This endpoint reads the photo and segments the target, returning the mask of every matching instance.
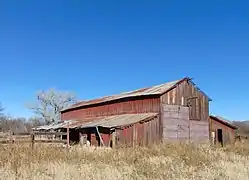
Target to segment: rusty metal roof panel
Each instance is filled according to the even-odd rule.
[[[158,115],[157,113],[143,113],[139,114],[126,114],[111,116],[99,117],[95,117],[85,118],[81,120],[68,120],[55,123],[49,125],[45,125],[34,128],[33,130],[54,130],[58,129],[67,128],[67,127],[71,129],[79,127],[79,128],[100,127],[112,128],[125,126],[133,124],[141,121],[148,120]]]
[[[125,126],[137,123],[143,121],[148,120],[158,115],[157,113],[143,113],[139,114],[125,114],[112,116],[100,117],[96,118],[98,119],[97,121],[94,117],[91,122],[88,122],[84,124],[81,126],[79,127],[82,128],[99,127],[112,128]]]
[[[67,128],[68,125],[70,129],[71,128],[74,128],[76,124],[77,124],[81,121],[75,120],[69,120],[65,121],[62,121],[57,123],[53,123],[49,125],[38,126],[38,127],[32,129],[35,130],[53,130],[63,128]],[[78,125],[80,125],[84,123],[80,122],[82,123]]]
[[[178,83],[182,81],[187,78],[184,78],[184,79],[173,81],[164,84],[153,86],[148,88],[144,88],[132,91],[126,92],[116,95],[107,96],[95,99],[86,101],[83,101],[73,105],[66,109],[62,110],[63,111],[89,105],[96,104],[104,102],[116,100],[124,98],[140,96],[151,95],[158,95],[162,94],[166,92],[172,88]]]
[[[221,123],[230,127],[234,129],[235,129],[239,128],[233,124],[228,120],[222,117],[218,116],[210,115],[210,118]]]

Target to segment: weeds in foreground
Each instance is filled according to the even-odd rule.
[[[11,146],[0,146],[0,179],[56,179],[60,180],[65,179],[92,179],[96,180],[113,179],[180,179],[245,179],[249,179],[249,145],[245,144],[238,144],[234,146],[228,146],[224,148],[212,148],[206,145],[196,146],[181,144],[177,144],[157,145],[149,147],[125,148],[112,149],[106,148],[82,148],[77,146],[73,147],[68,151],[62,148],[40,145],[36,146],[33,150],[27,145],[20,145],[16,144]]]

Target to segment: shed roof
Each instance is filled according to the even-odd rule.
[[[223,124],[233,129],[237,129],[237,126],[234,125],[230,122],[224,118],[219,116],[210,115],[210,117],[211,119]]]
[[[132,91],[122,93],[117,95],[113,95],[95,99],[86,101],[82,101],[73,105],[68,108],[62,110],[62,112],[80,107],[96,104],[102,103],[104,102],[116,100],[125,98],[141,96],[156,95],[160,95],[164,93],[165,93],[173,88],[179,83],[184,82],[182,81],[189,79],[189,80],[191,79],[187,77],[182,79],[173,81],[159,85],[154,86],[146,88],[144,88]]]
[[[33,129],[35,130],[52,130],[65,128],[69,127],[70,128],[78,128],[76,127],[82,128],[99,127],[112,128],[116,128],[133,124],[139,122],[149,120],[158,115],[157,113],[142,113],[138,114],[126,114],[110,116],[98,117],[94,117],[86,118],[79,120],[72,120],[62,121],[58,123],[54,123],[49,125],[40,126]]]
[[[67,128],[67,126],[70,128],[74,128],[84,123],[85,122],[82,122],[78,120],[69,120],[65,121],[61,121],[57,123],[53,123],[48,125],[44,125],[33,128],[33,130],[53,130],[63,128]]]
[[[142,113],[138,114],[125,114],[112,116],[100,117],[97,121],[96,118],[93,118],[93,121],[86,123],[80,126],[80,128],[99,127],[112,128],[116,128],[133,124],[143,121],[149,120],[158,115],[157,113]]]

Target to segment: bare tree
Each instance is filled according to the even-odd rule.
[[[65,108],[76,102],[76,98],[74,94],[68,92],[60,91],[54,89],[50,89],[46,91],[41,91],[37,93],[36,97],[37,101],[34,105],[29,106],[29,109],[33,110],[34,113],[44,120],[46,124],[52,123],[53,122],[57,122],[60,118],[60,111]]]

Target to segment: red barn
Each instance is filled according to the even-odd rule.
[[[228,121],[221,117],[211,115],[210,118],[210,134],[213,139],[215,144],[219,143],[222,145],[230,143],[234,143],[235,141],[237,127]]]
[[[92,100],[79,102],[66,109],[61,112],[61,120],[76,120],[81,122],[76,124],[81,134],[87,134],[87,138],[93,144],[102,144],[106,145],[119,144],[145,145],[162,141],[173,141],[177,140],[190,141],[209,141],[209,104],[210,98],[195,85],[190,78],[186,78],[151,87],[100,98]],[[77,127],[72,125],[71,127]]]

